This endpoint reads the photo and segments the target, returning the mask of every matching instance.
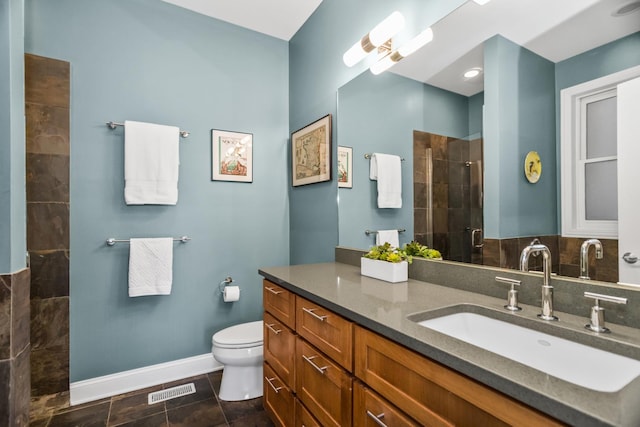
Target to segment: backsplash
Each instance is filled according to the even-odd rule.
[[[434,261],[415,258],[409,269],[409,278],[499,298],[506,298],[508,288],[503,284],[495,281],[496,276],[507,277],[523,281],[519,291],[519,303],[540,306],[542,277],[539,273],[527,273],[509,269],[445,261]],[[606,321],[640,329],[640,311],[636,305],[640,295],[640,287],[636,288],[593,280],[588,281],[564,277],[552,276],[551,283],[554,288],[554,307],[556,311],[568,313],[588,319],[593,300],[583,297],[585,291],[627,298],[628,305],[608,304],[606,310]],[[353,248],[335,247],[335,261],[360,267],[360,258],[365,251]]]

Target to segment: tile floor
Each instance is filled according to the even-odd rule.
[[[30,427],[92,427],[96,426],[159,427],[179,426],[184,427],[252,427],[272,427],[273,425],[264,411],[261,398],[237,402],[223,402],[218,399],[217,394],[219,390],[222,371],[201,375],[128,393],[97,401],[71,407],[64,403],[56,403],[54,398],[44,402],[32,402]],[[148,405],[147,397],[148,393],[192,382],[195,384],[196,393],[154,404]]]

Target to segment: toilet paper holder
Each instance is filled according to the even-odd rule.
[[[218,288],[220,293],[223,294],[224,292],[224,287],[228,285],[233,282],[233,280],[231,276],[229,276],[219,283]]]

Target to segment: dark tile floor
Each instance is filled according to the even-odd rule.
[[[197,376],[128,393],[97,401],[71,407],[64,403],[56,407],[54,403],[48,402],[48,410],[32,407],[30,427],[92,427],[96,426],[159,427],[179,426],[184,427],[226,427],[233,426],[252,427],[273,426],[263,408],[262,398],[236,402],[228,402],[220,401],[217,396],[221,382],[222,371]],[[148,405],[147,396],[149,392],[157,391],[191,382],[195,385],[196,393],[154,404]]]

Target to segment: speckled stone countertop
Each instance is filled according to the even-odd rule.
[[[461,304],[469,305],[470,312],[477,306],[493,310],[496,318],[531,327],[537,330],[640,360],[640,329],[608,323],[612,332],[608,334],[595,334],[583,328],[587,318],[556,311],[559,322],[546,322],[538,319],[539,307],[520,303],[523,311],[512,313],[504,309],[505,299],[412,279],[407,282],[392,284],[360,275],[360,267],[336,262],[330,263],[261,268],[258,272],[265,278],[388,338],[424,355],[568,424],[578,426],[640,426],[640,376],[617,392],[599,392],[564,381],[527,366],[421,326],[406,317],[412,314],[441,309]],[[607,366],[593,366],[593,370],[606,370]]]

